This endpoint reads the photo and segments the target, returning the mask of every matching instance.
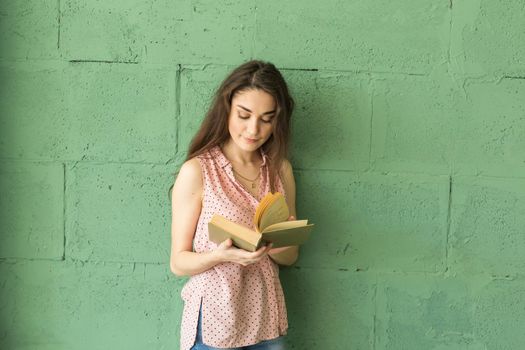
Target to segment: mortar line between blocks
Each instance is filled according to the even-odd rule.
[[[445,245],[445,271],[446,273],[449,269],[449,261],[448,263],[449,255],[449,238],[451,226],[451,222],[452,194],[452,184],[453,186],[452,176],[449,176],[449,190],[448,201],[447,222],[446,236]]]
[[[368,169],[371,169],[372,163],[372,148],[373,142],[372,144],[373,138],[373,127],[374,107],[374,89],[373,89],[371,80],[369,80],[368,85],[369,83],[369,88],[371,88],[370,99],[370,109],[371,107],[370,116],[370,124],[369,141],[369,145],[368,164]]]
[[[255,54],[256,56],[256,49],[257,29],[257,0],[254,0],[254,25],[252,41],[251,54],[251,59],[256,59]]]
[[[372,331],[373,335],[372,342],[372,350],[376,350],[376,340],[377,334],[376,336],[377,328],[377,300],[378,280],[378,276],[379,275],[375,274],[375,278],[374,299],[374,307],[373,324]]]
[[[449,0],[449,13],[450,17],[449,24],[448,41],[447,60],[447,64],[449,73],[450,73],[451,59],[451,53],[452,39],[452,35],[453,15],[453,5],[452,0]]]
[[[96,63],[115,64],[139,64],[139,62],[131,61],[115,61],[105,60],[85,59],[70,59],[72,60],[67,60],[67,62],[72,63]]]
[[[521,80],[525,80],[525,76],[515,75],[516,76],[506,75],[501,77],[503,78],[501,79],[512,79]]]
[[[181,110],[180,112],[181,106],[181,83],[182,69],[182,65],[178,63],[178,67],[177,69],[175,85],[176,85],[175,98],[176,121],[175,126],[176,127],[175,154],[178,154],[180,147],[179,148],[180,134],[180,128]]]
[[[67,178],[66,163],[62,163],[63,169],[63,197],[62,202],[63,200],[63,215],[62,219],[63,237],[63,243],[62,260],[66,260],[66,229],[67,201]]]
[[[60,38],[61,28],[61,0],[57,0],[57,7],[58,5],[57,12],[58,13],[57,22],[58,26],[57,31],[58,31],[57,36],[57,49],[60,50],[60,42],[61,36]]]
[[[398,71],[377,71],[357,68],[351,69],[352,68],[324,67],[303,67],[281,66],[277,65],[278,69],[284,71],[294,71],[317,72],[336,73],[360,75],[377,74],[422,77],[429,77],[431,73],[420,72]],[[78,63],[87,63],[91,62],[100,63],[112,63],[135,64],[139,64],[139,62],[115,61],[89,60],[82,60],[79,59],[75,60],[67,60],[67,62]],[[212,61],[204,65],[204,67],[222,67],[231,68],[231,64],[225,64],[221,62]],[[203,67],[195,68],[200,65],[195,65],[190,62],[182,62],[181,65],[189,65],[188,69],[195,69],[202,70]],[[144,63],[145,66],[153,64],[151,63]]]

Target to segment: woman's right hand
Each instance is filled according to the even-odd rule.
[[[232,262],[237,263],[243,266],[247,266],[257,262],[267,255],[272,246],[272,244],[267,245],[260,248],[255,252],[251,252],[241,249],[234,247],[231,239],[227,239],[220,244],[214,251],[216,255],[221,262]]]

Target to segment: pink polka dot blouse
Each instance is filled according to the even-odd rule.
[[[181,350],[189,350],[195,342],[199,311],[202,302],[202,336],[204,345],[220,348],[243,347],[286,334],[288,326],[284,296],[279,277],[279,267],[268,255],[258,262],[247,266],[234,263],[221,263],[202,273],[190,277],[182,290],[181,294],[184,304],[181,326]],[[262,154],[260,189],[257,199],[235,179],[231,164],[217,145],[209,151],[197,157],[201,165],[203,178],[203,197],[202,210],[198,221],[193,244],[194,252],[206,252],[215,249],[218,245],[208,240],[208,223],[214,214],[222,215],[230,220],[252,228],[255,209],[261,199],[270,191],[267,156]],[[278,178],[276,189],[286,196],[282,183]]]

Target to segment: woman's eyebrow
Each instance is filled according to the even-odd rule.
[[[238,104],[237,106],[243,109],[248,112],[252,113],[253,112],[249,109],[243,106]],[[271,110],[273,111],[269,111],[262,114],[262,116],[271,114],[275,113],[275,110]]]

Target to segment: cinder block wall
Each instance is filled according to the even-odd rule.
[[[170,210],[167,191],[215,89],[231,68],[253,57],[274,62],[286,76],[296,100],[291,158],[297,178],[299,215],[317,223],[317,230],[294,267],[281,269],[290,319],[289,339],[290,349],[523,349],[525,342],[525,85],[524,6],[521,0],[289,1],[117,1],[31,0],[0,3],[0,326],[0,349],[177,349],[182,304],[179,295],[183,282],[169,272]]]

